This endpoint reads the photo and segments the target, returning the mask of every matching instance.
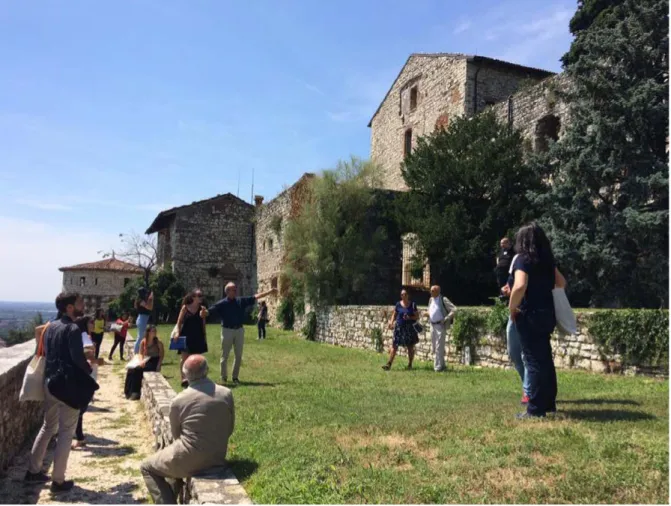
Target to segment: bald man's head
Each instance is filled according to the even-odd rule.
[[[187,381],[191,382],[206,378],[208,373],[208,365],[204,356],[196,354],[189,356],[183,364],[183,373]]]
[[[440,286],[436,285],[435,285],[430,288],[430,293],[432,297],[437,297],[440,295],[441,289],[440,291]]]

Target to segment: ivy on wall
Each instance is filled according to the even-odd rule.
[[[606,310],[593,313],[587,319],[587,331],[599,347],[602,354],[609,355],[620,355],[623,366],[639,365],[658,366],[668,366],[669,328],[668,310],[647,310],[628,309],[624,310]]]

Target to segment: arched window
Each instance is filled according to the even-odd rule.
[[[557,141],[559,137],[560,125],[561,127],[560,119],[554,115],[546,115],[537,122],[535,132],[535,143],[534,147],[535,152],[540,153],[548,150],[549,140]]]

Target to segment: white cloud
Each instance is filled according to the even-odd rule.
[[[0,300],[17,301],[52,301],[62,288],[62,274],[58,269],[63,266],[94,261],[102,258],[98,252],[102,250],[107,251],[119,246],[119,239],[117,234],[104,234],[97,230],[86,230],[78,229],[70,231],[65,227],[55,227],[45,223],[0,216],[0,231],[3,244],[0,248]]]
[[[72,207],[58,203],[48,202],[36,200],[26,199],[16,199],[15,201],[17,204],[41,210],[58,211],[72,211]]]
[[[457,25],[453,31],[453,34],[457,35],[467,31],[468,30],[472,27],[472,22],[468,20],[461,20]]]

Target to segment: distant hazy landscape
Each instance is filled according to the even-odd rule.
[[[30,322],[37,313],[41,313],[45,321],[52,318],[56,315],[56,310],[53,302],[16,302],[0,301],[0,338],[6,337],[10,329],[15,329],[22,328],[26,323]]]

